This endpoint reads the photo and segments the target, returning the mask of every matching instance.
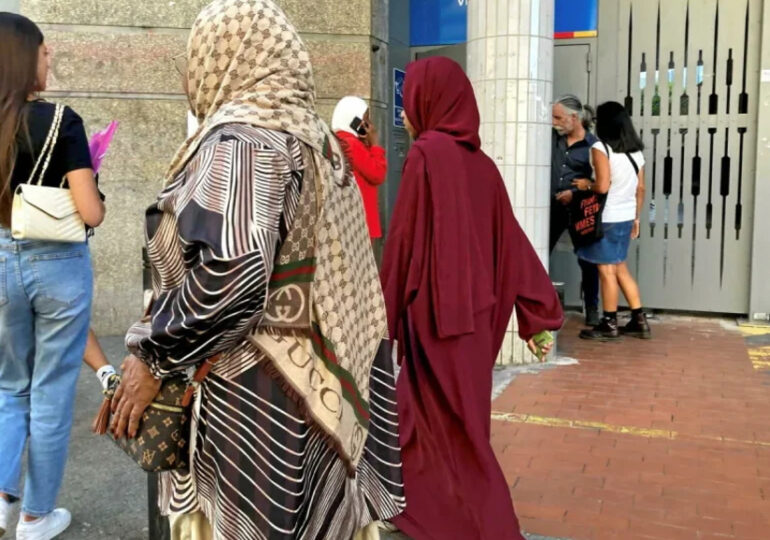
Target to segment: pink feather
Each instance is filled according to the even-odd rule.
[[[97,173],[108,150],[118,126],[118,121],[112,121],[105,129],[94,134],[89,141],[89,148],[94,172]]]

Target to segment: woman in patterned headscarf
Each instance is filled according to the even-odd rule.
[[[336,140],[315,112],[314,83],[307,50],[290,22],[272,0],[216,0],[202,11],[191,30],[185,82],[191,109],[201,125],[172,161],[164,190],[147,212],[147,248],[153,263],[155,296],[150,321],[134,324],[125,339],[132,355],[126,358],[123,381],[114,401],[113,431],[117,437],[135,435],[141,415],[165,378],[185,372],[216,354],[222,355],[197,392],[194,406],[190,472],[163,474],[160,505],[164,513],[189,516],[175,521],[201,521],[214,539],[297,538],[346,539],[371,522],[396,516],[404,507],[392,371],[385,354],[377,354],[386,330],[384,305],[359,193]]]

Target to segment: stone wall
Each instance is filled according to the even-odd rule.
[[[100,183],[107,197],[108,217],[92,242],[96,277],[96,290],[93,325],[100,334],[121,334],[138,317],[141,307],[141,249],[143,242],[143,212],[158,190],[165,168],[185,136],[187,108],[171,58],[185,50],[188,30],[198,12],[209,0],[34,0],[17,0],[19,11],[39,23],[53,49],[52,73],[47,98],[68,103],[84,117],[88,132],[96,131],[114,119],[121,123],[111,154],[105,162]],[[373,41],[385,48],[387,2],[374,2],[374,9],[370,0],[278,0],[306,39],[314,65],[319,99],[318,110],[327,121],[338,98],[354,93],[369,99],[376,88],[377,123],[384,121],[385,93],[382,89],[387,70],[372,51]]]

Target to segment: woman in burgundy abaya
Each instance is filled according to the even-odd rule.
[[[405,119],[415,141],[407,160],[386,246],[382,277],[387,303],[390,335],[398,340],[401,368],[397,389],[407,510],[392,522],[414,540],[522,540],[509,489],[490,444],[492,370],[515,305],[520,336],[532,346],[531,338],[540,331],[560,329],[564,318],[558,297],[542,264],[513,215],[504,184],[495,164],[480,149],[478,109],[470,82],[458,64],[448,59],[436,57],[409,64],[404,90]]]

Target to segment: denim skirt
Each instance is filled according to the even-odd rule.
[[[634,222],[632,221],[609,223],[603,223],[603,237],[598,241],[592,244],[577,249],[576,251],[579,258],[588,262],[596,264],[619,264],[626,261]]]

